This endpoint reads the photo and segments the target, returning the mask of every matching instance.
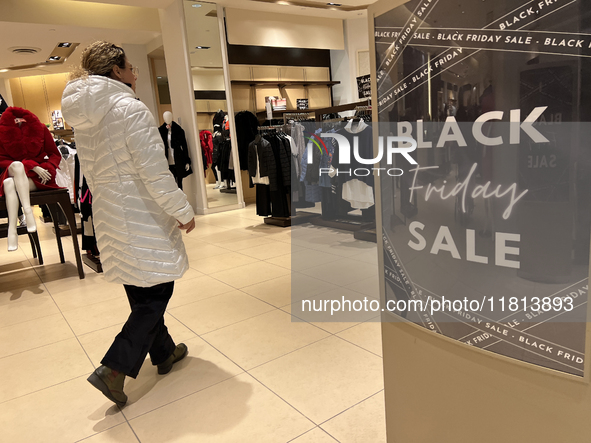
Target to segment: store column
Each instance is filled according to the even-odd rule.
[[[186,30],[182,0],[174,0],[167,8],[159,10],[163,44],[164,48],[173,116],[174,120],[184,129],[190,153],[194,173],[188,176],[183,182],[183,188],[197,214],[205,214],[207,210],[207,200],[204,182],[201,175],[203,170],[199,137],[198,132],[194,94],[186,35]]]

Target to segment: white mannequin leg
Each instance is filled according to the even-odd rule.
[[[30,203],[30,192],[37,189],[33,181],[26,176],[24,166],[21,162],[15,161],[8,167],[8,174],[13,178],[16,191],[20,200],[26,220],[28,232],[36,232],[36,222]]]
[[[214,189],[219,189],[221,186],[221,173],[217,167],[218,166],[215,166],[216,172],[216,187],[215,185]]]
[[[18,241],[17,226],[18,216],[19,200],[17,195],[13,178],[7,177],[3,183],[3,187],[8,215],[8,251],[14,251],[18,249]]]

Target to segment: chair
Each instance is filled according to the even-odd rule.
[[[37,232],[29,233],[25,226],[17,226],[17,234],[22,235],[27,234],[29,238],[31,245],[32,250],[33,258],[38,258],[39,264],[42,265],[43,263],[43,259],[38,236]],[[6,238],[8,235],[8,225],[8,223],[0,224],[0,238]]]
[[[74,214],[67,189],[50,189],[52,190],[34,191],[30,193],[30,201],[32,206],[46,204],[50,211],[54,225],[57,244],[61,263],[65,263],[65,261],[61,239],[61,234],[58,223],[58,206],[60,207],[67,219],[72,237],[74,252],[79,276],[80,280],[85,278],[78,241],[75,215]],[[40,264],[43,264],[38,238],[36,232],[32,236],[32,243],[37,249]],[[0,197],[0,210],[6,209],[5,197]],[[2,238],[2,232],[0,229],[0,238]],[[36,257],[34,248],[32,254]]]

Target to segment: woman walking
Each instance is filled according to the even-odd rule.
[[[193,210],[169,171],[158,129],[151,113],[135,96],[136,70],[127,59],[122,48],[101,40],[92,44],[83,51],[81,66],[73,75],[62,96],[62,110],[65,120],[75,128],[77,147],[81,168],[93,196],[93,219],[105,280],[123,284],[131,307],[131,314],[101,362],[88,381],[119,406],[126,404],[127,398],[123,390],[125,376],[136,378],[148,352],[159,374],[167,374],[174,364],[186,356],[188,351],[184,344],[175,345],[164,323],[164,312],[173,292],[174,280],[181,278],[188,268],[188,260],[183,243],[181,230],[192,231],[195,226]]]

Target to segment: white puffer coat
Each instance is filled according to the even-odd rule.
[[[93,217],[97,241],[106,281],[145,287],[179,279],[188,268],[188,260],[177,221],[186,224],[195,216],[185,194],[179,189],[169,169],[164,153],[164,146],[153,117],[148,108],[136,98],[132,89],[123,83],[103,76],[91,76],[70,81],[63,92],[62,111],[66,122],[74,128],[78,154],[82,170],[93,196]]]

